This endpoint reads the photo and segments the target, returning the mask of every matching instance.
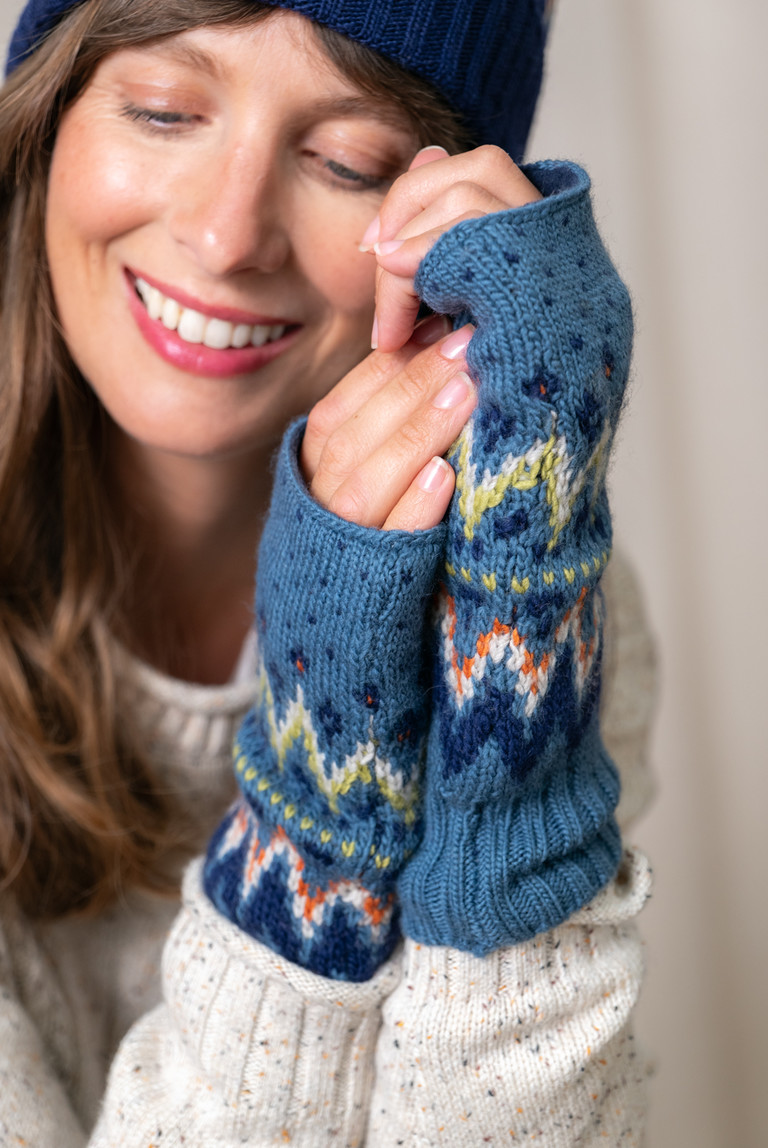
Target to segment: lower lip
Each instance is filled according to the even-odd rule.
[[[130,276],[126,273],[125,277],[128,290],[128,301],[131,312],[144,338],[157,354],[170,364],[193,375],[211,378],[222,378],[242,375],[256,371],[271,362],[290,346],[300,328],[291,329],[279,339],[259,347],[249,346],[241,349],[233,348],[222,350],[212,349],[200,344],[191,344],[181,339],[175,331],[168,330],[159,320],[152,320],[138,296]]]

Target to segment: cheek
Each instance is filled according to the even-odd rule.
[[[155,193],[157,181],[110,138],[110,133],[99,131],[99,124],[83,122],[72,113],[62,121],[53,154],[49,179],[46,230],[52,275],[56,276],[55,261],[60,252],[76,264],[68,268],[68,273],[77,273],[78,258],[91,259],[112,240],[152,218],[158,211]]]
[[[331,310],[352,318],[372,315],[375,290],[376,264],[374,255],[361,253],[358,248],[367,226],[375,213],[375,208],[366,211],[359,208],[346,212],[342,203],[341,208],[335,205],[335,211],[326,213],[322,221],[311,228],[303,228],[295,248],[304,274],[323,297]]]

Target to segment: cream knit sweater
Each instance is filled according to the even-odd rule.
[[[360,984],[329,981],[291,965],[220,917],[200,889],[200,861],[186,870],[181,905],[131,894],[97,920],[30,925],[6,899],[0,906],[0,1145],[4,1148],[160,1148],[292,1144],[296,1148],[470,1145],[533,1142],[555,1148],[577,1145],[641,1145],[647,1065],[634,1045],[629,1018],[641,984],[642,956],[634,919],[650,893],[650,868],[641,853],[629,847],[617,880],[563,926],[481,960],[455,950],[405,943],[371,981]],[[181,812],[198,818],[201,850],[234,793],[230,756],[231,738],[249,704],[252,686],[248,676],[232,685],[208,688],[179,683],[119,653],[122,703],[133,716]],[[602,731],[622,776],[623,794],[617,817],[623,828],[642,811],[651,793],[645,757],[653,678],[651,647],[632,574],[615,555],[604,577],[609,612]]]

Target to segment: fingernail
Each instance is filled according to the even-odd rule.
[[[422,323],[415,329],[412,337],[412,341],[419,346],[425,346],[430,345],[445,337],[450,322],[445,316],[439,315],[433,315]]]
[[[440,352],[443,357],[449,360],[455,360],[462,357],[474,333],[474,328],[470,326],[465,326],[453,332],[445,339],[440,348]]]
[[[417,156],[421,156],[425,153],[432,150],[441,152],[443,155],[448,156],[448,151],[440,145],[427,145],[420,149],[416,154]]]
[[[448,463],[440,457],[435,457],[423,468],[417,477],[416,482],[417,486],[425,493],[431,493],[436,491],[441,487],[448,469]]]
[[[373,249],[376,254],[379,255],[385,256],[394,252],[400,248],[403,244],[404,240],[389,240],[391,241],[377,242],[373,243]]]
[[[380,232],[380,221],[378,213],[366,229],[360,244],[360,250],[363,251],[370,249],[378,240]]]
[[[432,401],[434,407],[445,410],[455,408],[465,401],[473,389],[473,385],[469,376],[465,373],[461,372],[448,382]]]
[[[378,321],[375,315],[373,322],[371,340],[371,346],[373,350],[377,349],[378,345]]]

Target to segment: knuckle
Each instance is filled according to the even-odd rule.
[[[494,144],[484,144],[477,148],[477,156],[485,168],[493,168],[503,165],[503,166],[516,167],[508,154],[500,147]]]
[[[335,424],[328,399],[322,399],[309,412],[305,434],[305,441],[314,446],[322,446],[332,432]]]
[[[423,402],[430,388],[430,378],[426,370],[426,365],[423,360],[420,362],[412,361],[397,377],[396,384],[403,407],[410,408],[416,403]]]
[[[461,180],[452,184],[444,193],[444,205],[448,211],[457,213],[465,211],[468,203],[477,198],[477,185],[467,180]]]
[[[338,517],[361,525],[366,525],[369,500],[365,491],[359,482],[349,482],[335,491],[328,501],[327,508]]]
[[[400,452],[409,457],[416,456],[420,457],[431,452],[431,438],[430,429],[422,420],[409,420],[400,427],[398,434]]]
[[[337,477],[344,477],[352,471],[357,461],[354,446],[347,434],[336,430],[326,439],[318,469]]]

